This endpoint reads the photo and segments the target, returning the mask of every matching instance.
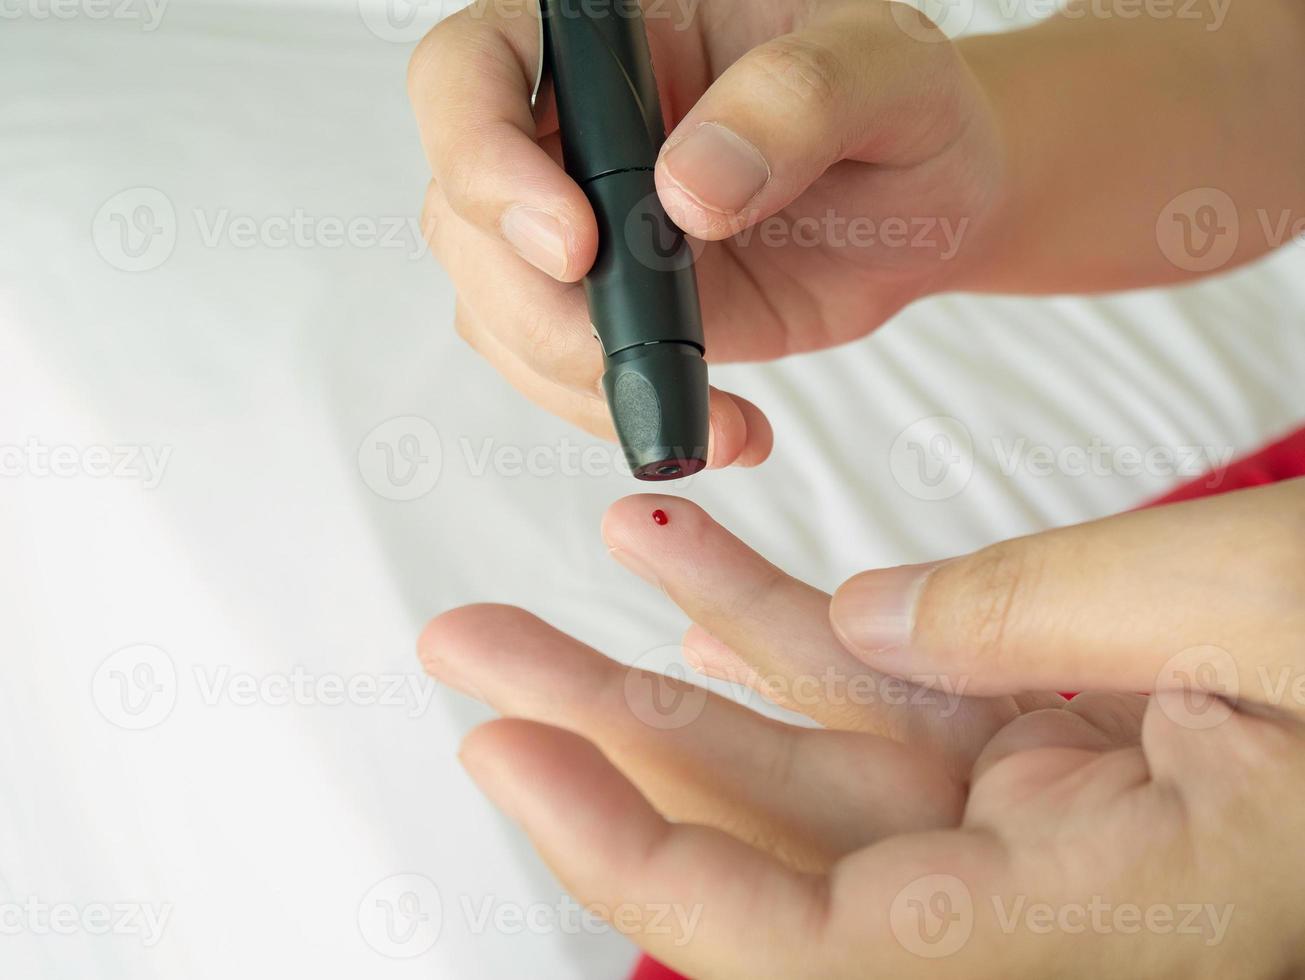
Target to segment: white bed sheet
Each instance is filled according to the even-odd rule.
[[[382,219],[387,229],[416,213],[426,178],[403,88],[407,45],[379,39],[352,5],[173,3],[155,32],[126,21],[16,19],[0,24],[0,448],[21,468],[0,480],[0,909],[26,908],[27,925],[0,940],[0,976],[80,978],[613,977],[633,954],[621,937],[573,930],[560,889],[520,836],[482,800],[454,760],[459,737],[487,713],[453,693],[421,685],[412,647],[421,624],[438,611],[479,599],[521,604],[624,661],[676,644],[685,622],[663,597],[610,564],[597,532],[604,506],[634,488],[595,444],[525,403],[453,336],[450,283],[400,224],[397,247],[205,243],[211,224],[226,219]],[[917,304],[868,342],[776,365],[719,369],[716,380],[763,405],[777,425],[777,452],[764,469],[699,477],[683,490],[787,569],[828,588],[861,567],[931,558],[1036,529],[1120,511],[1168,488],[1177,476],[1004,472],[1004,455],[1026,447],[1211,447],[1217,455],[1255,446],[1305,419],[1305,252],[1293,247],[1254,268],[1192,288],[1095,300],[1028,301],[953,297]],[[113,213],[134,221],[137,187],[162,192],[175,213],[176,247],[157,269],[125,273]],[[276,682],[296,674],[410,684],[398,705],[278,704]],[[60,936],[32,921],[28,899],[85,912],[99,904],[171,910],[160,940],[85,923]],[[142,462],[119,476],[96,477],[95,445],[169,453],[157,487]],[[913,443],[961,460],[949,483],[920,482]],[[382,928],[385,905],[422,914],[411,937]],[[33,452],[74,450],[73,475],[47,475]],[[975,449],[938,443],[936,417],[959,419]],[[485,911],[533,915],[521,929],[484,923]],[[143,714],[124,713],[122,691],[154,691]],[[242,705],[243,676],[274,687]],[[513,449],[535,451],[529,473],[513,473]],[[403,484],[413,447],[429,459]],[[398,454],[390,483],[378,438]]]

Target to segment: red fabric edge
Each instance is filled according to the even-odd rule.
[[[1149,507],[1175,503],[1305,476],[1305,427],[1252,454],[1234,461],[1227,466],[1210,472],[1145,505]],[[688,980],[645,955],[639,962],[629,980]]]

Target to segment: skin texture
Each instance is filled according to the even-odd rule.
[[[665,210],[702,246],[697,266],[710,361],[764,361],[860,339],[916,298],[950,290],[1030,293],[1099,291],[1173,282],[1245,262],[1275,247],[1305,210],[1305,126],[1300,125],[1299,92],[1305,89],[1305,6],[1295,0],[1209,0],[1175,5],[1174,16],[1143,16],[1132,3],[1069,2],[1063,14],[1036,28],[950,43],[934,25],[904,5],[868,0],[698,0],[687,20],[679,3],[648,4],[647,26],[669,134],[655,176]],[[528,398],[592,433],[611,438],[611,425],[600,392],[601,359],[579,283],[593,262],[598,238],[590,204],[563,170],[550,90],[533,113],[530,100],[539,58],[536,0],[482,0],[443,21],[415,50],[408,85],[431,174],[423,215],[432,249],[458,289],[458,333]],[[764,185],[744,203],[713,206],[676,174],[676,152],[705,125],[734,133],[728,144],[760,153]],[[711,466],[756,465],[768,456],[773,434],[761,410],[737,395],[712,392]],[[1235,246],[1215,269],[1173,259],[1182,220],[1200,218],[1211,191],[1220,223],[1240,226]],[[719,152],[697,156],[710,181],[736,189],[746,168]],[[513,216],[530,215],[525,250],[508,241]],[[1189,214],[1166,214],[1173,201],[1194,190]],[[540,225],[552,228],[552,248],[541,245]]]
[[[487,702],[505,716],[468,736],[461,759],[480,786],[525,831],[577,900],[603,910],[644,949],[693,977],[1283,977],[1303,974],[1296,915],[1305,891],[1298,827],[1305,808],[1305,660],[1305,565],[1298,545],[1305,525],[1305,481],[1294,482],[1017,539],[944,564],[927,577],[901,647],[869,651],[841,644],[836,636],[877,613],[858,602],[900,603],[897,569],[862,573],[830,597],[784,575],[688,501],[667,497],[629,497],[613,506],[602,529],[615,558],[658,585],[695,621],[685,638],[686,658],[715,674],[790,693],[785,703],[823,724],[820,730],[783,725],[686,684],[619,665],[515,608],[478,605],[445,613],[423,632],[419,654],[432,675]],[[665,909],[679,910],[692,925],[668,926]],[[1050,690],[1089,690],[1068,704]],[[664,528],[647,519],[655,507],[671,517]]]
[[[1305,488],[1298,482],[1027,537],[929,569],[867,571],[830,596],[784,576],[691,504],[672,498],[630,498],[612,509],[603,530],[615,557],[657,583],[695,622],[684,640],[689,664],[753,688],[820,724],[819,730],[767,721],[732,702],[610,661],[520,610],[485,605],[447,612],[428,627],[419,648],[429,671],[505,715],[469,735],[461,757],[475,780],[528,834],[568,888],[658,957],[692,977],[1278,977],[1302,975],[1300,909],[1305,627]],[[710,359],[762,361],[861,338],[914,299],[948,289],[1025,292],[1106,290],[1177,281],[1201,273],[1165,250],[1165,209],[1184,192],[1211,187],[1225,196],[1243,231],[1220,269],[1274,248],[1262,222],[1305,210],[1305,127],[1300,126],[1305,8],[1296,0],[1234,1],[1218,22],[1075,7],[1037,29],[950,44],[927,20],[875,0],[703,0],[692,23],[648,21],[670,135],[656,177],[666,211],[704,245],[698,265]],[[601,365],[579,286],[598,245],[590,206],[563,171],[548,92],[535,114],[528,103],[538,57],[532,2],[491,0],[446,20],[415,52],[409,85],[432,175],[424,210],[432,247],[459,289],[458,332],[526,396],[593,433],[612,436],[598,387]],[[726,128],[764,159],[764,184],[739,207],[719,208],[676,175],[676,153],[706,125]],[[800,221],[930,219],[964,229],[957,250],[797,239]],[[760,408],[713,390],[711,466],[758,464],[773,438]],[[779,218],[779,241],[744,233]],[[654,507],[671,517],[664,528],[646,519]],[[1056,690],[1089,691],[1065,706]]]
[[[674,18],[653,16],[646,21],[670,135],[656,174],[659,192],[671,218],[704,243],[697,264],[709,361],[765,361],[862,337],[916,297],[939,289],[976,248],[1000,187],[1002,162],[995,117],[973,75],[952,45],[915,40],[904,33],[885,4],[854,1],[816,4],[777,0],[711,0],[687,27]],[[556,117],[548,91],[536,119],[528,104],[537,62],[537,25],[529,6],[496,0],[449,17],[425,39],[411,61],[410,88],[433,176],[423,209],[431,247],[458,287],[458,332],[529,398],[591,432],[612,437],[599,386],[602,364],[579,281],[592,263],[597,245],[595,220],[583,194],[561,169]],[[724,125],[765,154],[770,176],[763,189],[741,209],[727,214],[704,207],[679,189],[664,161],[702,123]],[[771,431],[760,411],[739,397],[713,392],[711,465],[756,464],[770,452]],[[520,205],[553,216],[564,230],[565,257],[547,274],[520,257],[501,232],[504,214]],[[849,247],[852,217],[865,222],[932,220],[931,245],[884,244],[878,237],[862,247]],[[944,221],[962,243],[954,256],[938,223]],[[916,240],[918,226],[906,225],[906,243]]]

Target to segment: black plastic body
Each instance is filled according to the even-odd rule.
[[[603,383],[615,427],[634,476],[648,480],[673,479],[696,472],[705,465],[709,424],[707,369],[693,254],[682,232],[667,217],[655,192],[654,169],[665,133],[644,23],[635,0],[542,0],[546,67],[553,81],[566,171],[584,189],[597,217],[599,236],[597,259],[585,282],[590,316],[607,361]]]

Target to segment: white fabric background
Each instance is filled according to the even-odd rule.
[[[407,44],[380,40],[350,3],[244,5],[174,1],[157,32],[128,21],[5,19],[0,34],[0,446],[146,446],[172,453],[157,488],[129,476],[6,474],[0,486],[0,903],[169,904],[163,940],[147,948],[136,935],[46,935],[31,927],[0,937],[0,976],[89,978],[612,977],[626,969],[632,950],[620,937],[567,934],[537,910],[534,930],[476,929],[480,909],[558,906],[562,893],[521,837],[480,798],[454,760],[459,737],[486,713],[454,693],[423,688],[430,705],[238,704],[205,688],[235,674],[272,682],[298,667],[317,676],[419,679],[413,639],[432,614],[476,599],[520,603],[624,661],[675,643],[686,623],[665,599],[610,563],[597,533],[604,506],[635,487],[621,474],[540,472],[591,442],[525,403],[453,336],[451,287],[435,263],[407,248],[205,244],[204,226],[226,217],[405,218],[416,214],[426,179],[404,91]],[[1252,269],[1187,290],[1041,302],[953,297],[919,304],[867,342],[777,365],[718,369],[716,381],[757,401],[776,422],[777,452],[764,469],[702,476],[683,490],[784,567],[827,588],[861,567],[923,559],[1132,506],[1177,482],[1164,476],[1003,474],[993,441],[1050,445],[1251,448],[1305,419],[1304,252],[1292,247]],[[175,213],[176,249],[157,269],[125,273],[104,258],[104,204],[142,186],[164,194]],[[972,478],[948,500],[920,500],[905,429],[929,444],[935,415],[960,419],[975,445]],[[390,958],[367,915],[413,883],[372,887],[394,875],[423,875],[439,892],[420,909],[441,934],[421,956]],[[115,668],[129,668],[148,644],[168,715],[141,732],[112,725]],[[435,487],[415,501],[386,499],[378,437],[403,453],[424,430],[412,418],[429,421],[418,478]],[[534,473],[476,469],[484,448],[536,450]]]

